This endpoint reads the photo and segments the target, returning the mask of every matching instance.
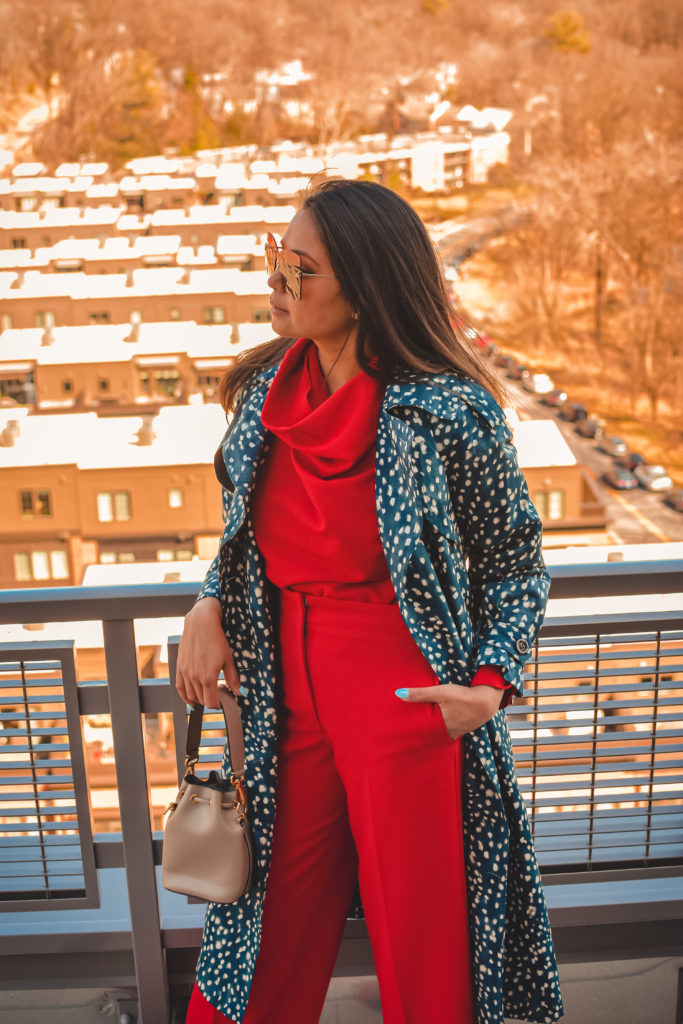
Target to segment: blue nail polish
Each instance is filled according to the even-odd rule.
[[[239,692],[243,696],[247,696],[248,692],[246,687],[242,685],[241,684]]]
[[[395,691],[396,696],[402,699],[406,699],[409,694],[409,690],[406,688],[400,688]]]

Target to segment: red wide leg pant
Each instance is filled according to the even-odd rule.
[[[384,1024],[473,1024],[474,1018],[461,811],[462,741],[450,739],[437,704],[402,702],[393,692],[399,687],[433,685],[437,679],[404,624],[397,606],[306,596],[290,590],[281,590],[282,701],[285,709],[280,723],[277,804],[271,866],[263,912],[262,938],[243,1024],[318,1024],[337,953],[357,874],[380,988]],[[210,1005],[195,985],[186,1024],[217,1024],[228,1019]]]

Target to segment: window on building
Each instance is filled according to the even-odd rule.
[[[55,325],[55,316],[54,311],[48,310],[44,311],[36,311],[34,314],[34,322],[36,327],[44,329],[56,326]]]
[[[204,306],[204,324],[225,324],[225,306]]]
[[[111,323],[111,317],[109,312],[103,311],[93,312],[89,314],[89,324],[93,325],[98,324],[107,324]]]
[[[252,321],[258,323],[271,321],[271,314],[270,310],[258,309],[253,311],[252,316]]]
[[[50,578],[50,565],[47,551],[33,551],[31,555],[32,578],[36,580],[46,580]]]
[[[14,563],[14,572],[15,580],[19,582],[27,581],[32,579],[30,555],[26,552],[15,552],[13,557]]]
[[[118,552],[116,557],[119,563],[132,563],[136,560],[134,552],[123,552]]]
[[[63,393],[73,393],[73,381],[70,379],[64,379],[62,382],[62,389]]]
[[[205,398],[213,398],[218,392],[220,380],[220,376],[213,374],[198,374],[197,379],[197,385],[201,391]]]
[[[68,579],[70,575],[68,554],[64,549],[26,552],[15,552],[13,556],[15,581],[20,582],[25,582],[33,580]]]
[[[69,575],[68,557],[66,551],[60,550],[50,551],[50,561],[51,577],[54,579],[67,579]]]
[[[156,394],[165,394],[171,397],[175,397],[179,383],[179,375],[177,370],[157,370],[153,372],[155,388],[154,389]]]
[[[100,552],[99,557],[99,564],[116,564],[116,554],[113,552]]]
[[[16,249],[26,249],[26,239],[21,237],[13,237],[11,240],[11,248]]]
[[[180,309],[176,307],[172,307],[170,311],[169,318],[172,321],[179,321],[181,318],[181,314]]]
[[[560,489],[538,491],[534,492],[534,503],[542,520],[558,520],[564,518],[565,514],[565,491]]]
[[[11,314],[7,313],[2,313],[0,316],[0,331],[12,329],[13,325],[13,318]]]
[[[107,378],[98,378],[98,390],[104,392],[108,392],[110,389],[110,380]]]
[[[131,517],[131,507],[130,492],[124,491],[117,491],[113,492],[97,492],[97,509],[98,521],[102,522],[123,521],[128,521]]]
[[[20,506],[22,518],[32,518],[36,516],[50,516],[52,513],[50,492],[46,490],[40,490],[34,491],[28,490],[20,491]]]
[[[28,195],[26,196],[19,197],[17,204],[17,209],[22,212],[31,212],[37,210],[37,195]]]
[[[156,553],[156,559],[160,562],[185,561],[192,561],[195,552],[191,549],[158,549]]]
[[[171,488],[168,493],[169,508],[181,508],[184,504],[184,493],[182,488]]]

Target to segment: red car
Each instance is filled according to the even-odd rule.
[[[604,481],[612,488],[618,490],[630,490],[638,487],[638,480],[630,470],[617,466],[603,474]]]

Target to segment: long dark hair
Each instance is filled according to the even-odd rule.
[[[410,205],[390,189],[370,181],[328,179],[306,191],[301,207],[312,214],[344,296],[359,316],[356,344],[356,361],[367,374],[385,379],[399,378],[405,372],[433,375],[447,371],[480,384],[500,402],[504,397],[503,386],[464,337],[465,324],[450,304],[438,257],[423,223]],[[233,408],[240,389],[254,374],[278,363],[295,339],[279,338],[243,353],[227,371],[218,390],[226,411]],[[373,355],[377,357],[377,369],[368,364]]]

